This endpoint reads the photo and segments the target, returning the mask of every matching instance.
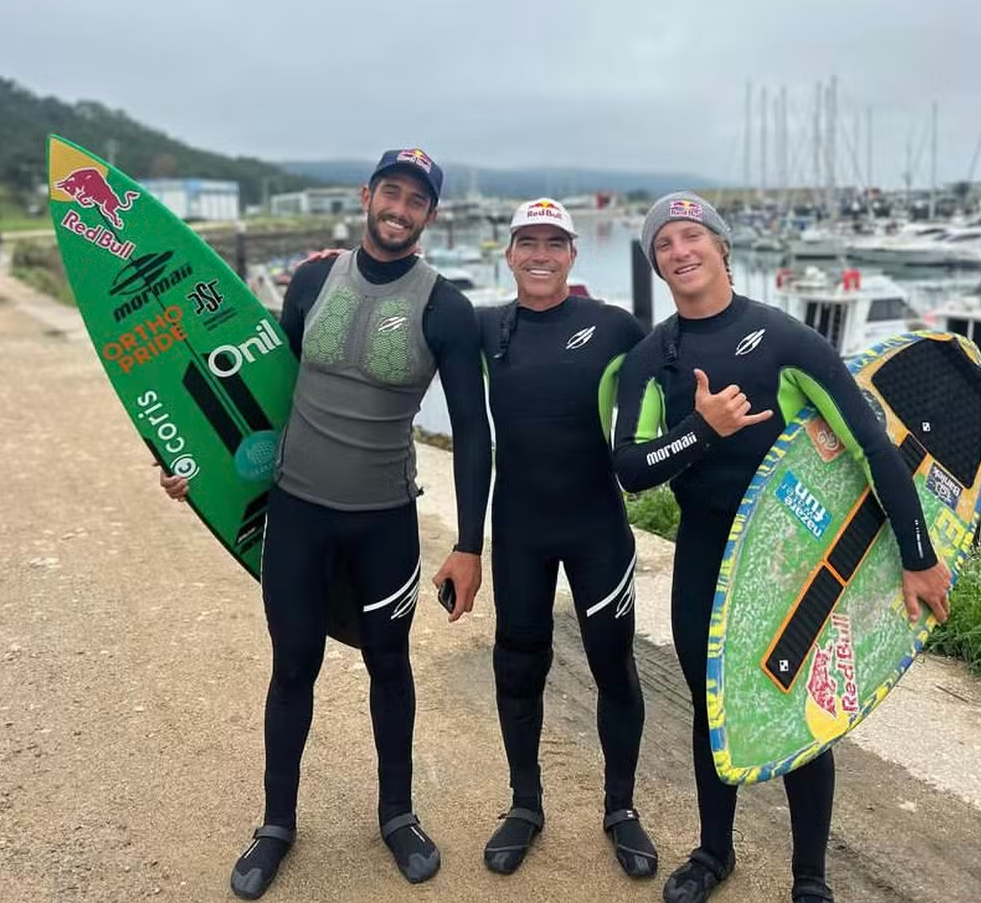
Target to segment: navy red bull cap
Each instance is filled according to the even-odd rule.
[[[432,196],[434,204],[438,204],[443,180],[443,173],[440,167],[422,150],[418,148],[387,150],[383,154],[370,178],[369,184],[373,184],[381,175],[394,170],[404,171],[422,180],[429,190]]]

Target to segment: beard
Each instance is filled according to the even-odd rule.
[[[403,238],[395,239],[389,239],[384,237],[381,232],[380,216],[370,208],[367,215],[367,230],[373,242],[379,247],[390,253],[410,252],[415,248],[426,225],[421,225],[409,231]]]

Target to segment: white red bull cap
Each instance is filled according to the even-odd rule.
[[[564,231],[572,238],[576,238],[572,217],[563,205],[551,198],[540,198],[535,200],[528,201],[519,206],[512,219],[510,226],[510,231],[513,236],[519,229],[527,226],[540,225],[552,225]]]

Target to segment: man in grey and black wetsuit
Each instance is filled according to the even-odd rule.
[[[471,609],[479,584],[484,518],[490,478],[490,443],[481,375],[478,329],[470,301],[413,253],[421,233],[435,216],[442,180],[441,169],[420,149],[386,151],[362,194],[368,223],[359,249],[306,263],[297,270],[284,299],[282,326],[301,362],[292,411],[279,448],[275,485],[270,493],[262,569],[263,597],[273,649],[273,669],[265,712],[265,816],[232,872],[231,887],[240,898],[255,899],[267,889],[294,840],[300,763],[312,716],[313,688],[323,660],[329,606],[338,604],[341,574],[353,589],[362,653],[370,678],[370,708],[378,757],[380,830],[404,876],[412,883],[428,880],[440,866],[439,852],[413,813],[411,790],[415,695],[408,650],[409,631],[419,591],[420,555],[415,499],[418,493],[411,422],[434,375],[439,374],[446,397],[454,438],[454,476],[458,509],[458,542],[434,580],[452,579],[457,593],[452,621]],[[165,478],[170,494],[180,495],[182,481]]]

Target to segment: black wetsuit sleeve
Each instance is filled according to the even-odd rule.
[[[486,411],[481,362],[480,337],[476,318],[470,301],[443,278],[439,278],[432,291],[423,324],[426,340],[434,356],[446,399],[452,429],[454,477],[457,502],[458,534],[457,550],[478,554],[482,551],[486,508],[489,493],[491,470],[490,434]]]
[[[628,353],[621,370],[617,395],[618,411],[614,442],[614,468],[623,488],[633,493],[667,482],[704,457],[720,439],[714,429],[694,410],[670,430],[666,429],[663,391],[656,378],[656,369],[660,362],[662,337],[656,332],[647,336]]]
[[[886,513],[897,539],[903,565],[907,570],[923,570],[931,567],[938,561],[929,538],[921,505],[908,469],[899,451],[875,416],[852,375],[829,343],[811,329],[801,328],[799,336],[794,336],[791,366],[782,371],[781,393],[786,385],[795,385],[814,405],[866,471],[875,494]]]
[[[303,263],[298,267],[285,292],[280,320],[280,325],[287,337],[291,348],[298,359],[301,355],[304,324],[306,317],[320,293],[329,272],[334,262],[334,257],[321,260],[313,260]]]

